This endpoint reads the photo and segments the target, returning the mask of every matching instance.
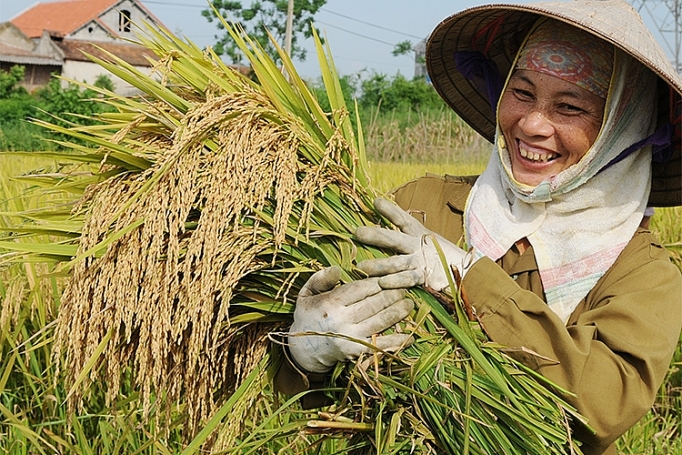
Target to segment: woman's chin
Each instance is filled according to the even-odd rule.
[[[519,172],[513,171],[513,175],[515,180],[519,183],[531,187],[535,187],[537,186],[549,177],[549,175],[535,173],[523,172]]]
[[[511,161],[512,174],[517,182],[530,187],[535,187],[563,170],[562,162],[558,160],[554,160],[549,162],[545,162],[531,161],[520,157]]]

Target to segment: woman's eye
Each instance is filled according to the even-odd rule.
[[[572,113],[581,113],[585,110],[577,106],[569,104],[562,104],[558,106],[560,107],[559,108],[567,112]]]
[[[512,89],[514,94],[519,98],[522,99],[531,99],[533,98],[533,94],[529,91],[522,89],[517,89],[519,88],[515,89]]]

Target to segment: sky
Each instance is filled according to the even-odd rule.
[[[408,55],[392,56],[395,44],[406,40],[415,44],[426,37],[441,20],[465,8],[491,2],[482,0],[329,0],[315,16],[316,27],[323,32],[331,49],[334,61],[341,75],[366,75],[374,72],[391,76],[399,72],[410,79],[414,73],[413,57]],[[185,37],[203,47],[214,43],[219,32],[214,22],[210,24],[200,13],[208,7],[208,0],[142,0],[143,4],[171,31]],[[0,0],[0,23],[9,20],[37,2],[36,0]],[[307,40],[308,58],[296,64],[299,74],[307,78],[319,77],[319,70],[314,51],[312,40]],[[644,20],[672,59],[672,53],[666,45],[668,39],[654,31],[661,26],[652,15],[643,10]],[[636,4],[646,2],[650,10],[663,0],[633,0]],[[503,0],[495,3],[530,3],[525,0]],[[653,14],[668,11],[658,5]],[[243,0],[244,4],[249,4],[249,0]],[[45,2],[56,0],[39,0]]]

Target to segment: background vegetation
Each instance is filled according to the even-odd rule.
[[[56,148],[56,144],[45,139],[59,140],[61,138],[27,121],[32,118],[44,120],[56,120],[61,126],[68,127],[72,122],[76,124],[91,124],[93,115],[106,110],[105,104],[92,102],[98,95],[93,90],[83,90],[73,83],[63,81],[53,77],[48,85],[30,94],[19,84],[23,79],[25,70],[23,66],[14,66],[8,71],[0,71],[0,151],[18,150],[23,151],[43,150]],[[94,86],[113,90],[113,83],[108,76],[99,76]]]
[[[62,277],[53,275],[46,264],[17,264],[0,267],[0,453],[22,454],[47,453],[109,454],[120,453],[196,453],[198,441],[182,441],[183,409],[170,416],[158,416],[152,408],[150,421],[142,420],[138,394],[129,384],[122,384],[120,399],[112,404],[104,399],[106,384],[96,384],[84,404],[85,412],[68,415],[64,405],[68,395],[51,352],[55,317],[59,309]],[[365,132],[374,183],[377,188],[386,190],[426,172],[466,175],[479,173],[485,165],[488,146],[441,103],[425,82],[374,74],[364,78],[357,76],[343,78],[342,84],[349,101],[355,96]],[[18,86],[19,70],[0,73],[0,150],[35,152],[21,155],[0,155],[0,230],[15,230],[22,220],[11,217],[9,213],[22,213],[29,219],[32,210],[44,204],[37,191],[41,183],[31,178],[31,170],[45,168],[77,180],[79,169],[36,152],[60,147],[58,137],[39,129],[26,120],[32,117],[44,118],[69,112],[87,116],[99,109],[96,104],[86,101],[95,97],[95,92],[82,92],[72,84],[62,87],[57,79],[41,92],[28,94]],[[623,454],[682,454],[682,348],[678,347],[668,377],[651,412],[617,443]],[[651,227],[669,248],[678,266],[682,267],[682,208],[658,209]],[[72,197],[73,187],[64,184],[63,192],[50,194],[51,202]],[[281,419],[258,431],[287,430],[287,421]],[[273,442],[270,452],[293,453],[296,447],[282,447]],[[156,419],[170,419],[169,431],[160,431]],[[257,409],[257,414],[270,415],[273,409]],[[72,116],[70,120],[76,123],[84,121],[84,117]],[[301,447],[307,443],[306,435],[299,435]],[[339,442],[339,453],[345,445]],[[54,213],[56,219],[64,214]]]
[[[225,55],[234,63],[243,63],[244,56],[226,31],[221,20],[216,19],[216,12],[231,22],[238,22],[245,30],[253,40],[258,42],[275,61],[280,62],[279,57],[268,36],[268,32],[275,36],[276,42],[283,43],[285,39],[286,23],[288,4],[288,0],[263,0],[251,1],[247,7],[246,2],[230,0],[213,0],[209,3],[212,8],[202,11],[202,15],[210,22],[214,22],[222,34],[213,47],[218,55]],[[294,58],[302,61],[306,59],[306,50],[299,45],[299,38],[310,38],[312,34],[312,24],[314,16],[322,6],[326,5],[326,0],[294,1],[292,23],[291,50],[290,55]]]

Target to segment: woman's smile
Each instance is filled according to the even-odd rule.
[[[528,161],[528,165],[544,164],[550,162],[560,156],[558,153],[535,147],[518,140],[518,151],[520,156],[519,161]]]
[[[527,70],[519,70],[512,76],[500,102],[499,123],[509,154],[514,178],[519,182],[533,187],[580,161],[590,148],[598,136],[604,114],[605,100],[574,84],[550,75]]]

